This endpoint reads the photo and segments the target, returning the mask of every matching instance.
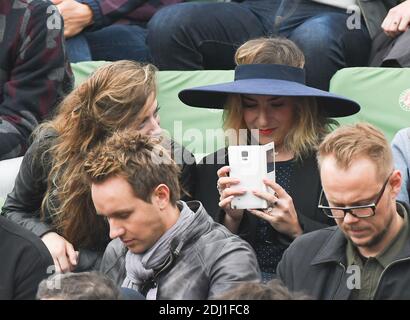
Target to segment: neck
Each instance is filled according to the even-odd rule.
[[[164,215],[165,225],[166,230],[168,230],[176,223],[179,218],[180,214],[180,211],[177,205],[174,206],[170,205],[163,211]]]
[[[275,162],[283,161],[287,161],[293,159],[295,155],[294,152],[289,151],[284,149],[284,148],[280,146],[275,148]]]

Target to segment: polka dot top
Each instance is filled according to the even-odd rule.
[[[276,270],[277,265],[281,259],[283,253],[287,247],[277,239],[279,233],[267,222],[262,219],[258,219],[256,241],[255,247],[254,248],[257,256],[258,262],[262,272],[262,277],[265,282],[270,280],[273,276]],[[276,176],[276,182],[292,197],[292,193],[290,189],[291,184],[290,180],[294,169],[294,163],[292,159],[287,161],[279,162],[275,162]],[[271,168],[267,167],[270,171]]]

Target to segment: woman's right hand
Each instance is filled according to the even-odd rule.
[[[77,264],[79,252],[75,250],[71,243],[64,238],[58,234],[54,232],[50,232],[40,237],[48,249],[53,259],[56,270],[56,272],[60,272],[64,273],[73,271]]]
[[[230,166],[225,166],[216,171],[219,178],[217,182],[217,186],[220,196],[220,201],[218,205],[222,208],[232,221],[239,223],[242,219],[244,210],[242,209],[232,209],[231,206],[232,199],[236,196],[242,195],[246,193],[246,190],[236,189],[231,188],[232,185],[235,185],[241,182],[237,179],[229,177],[228,174],[230,171]]]

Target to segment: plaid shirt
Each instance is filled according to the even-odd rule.
[[[56,8],[49,1],[39,0],[0,0],[0,160],[23,155],[28,145],[29,137],[35,127],[52,112],[57,103],[72,87],[73,80],[72,73],[64,52],[63,22]]]
[[[135,24],[145,26],[149,20],[154,14],[156,11],[165,6],[182,2],[184,0],[77,0],[77,1],[88,5],[93,12],[93,16],[94,24],[87,30],[96,30],[109,25],[117,23],[128,24]]]

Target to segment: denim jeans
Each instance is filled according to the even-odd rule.
[[[294,41],[304,53],[306,58],[306,64],[307,84],[324,90],[328,89],[330,79],[336,71],[344,67],[353,66],[367,66],[371,40],[363,21],[360,29],[348,30],[346,21],[349,16],[344,9],[340,9],[306,0],[247,0],[240,3],[233,2],[223,3],[183,3],[163,8],[155,14],[149,23],[147,41],[152,57],[153,63],[162,70],[225,69],[234,69],[234,53],[239,46],[250,39],[265,36],[277,35],[286,37]]]
[[[129,60],[144,61],[149,61],[149,53],[148,48],[145,42],[147,33],[147,29],[134,25],[112,25],[96,31],[83,32],[76,36],[66,40],[67,53],[70,62],[74,62],[98,60],[113,61],[125,59]]]

